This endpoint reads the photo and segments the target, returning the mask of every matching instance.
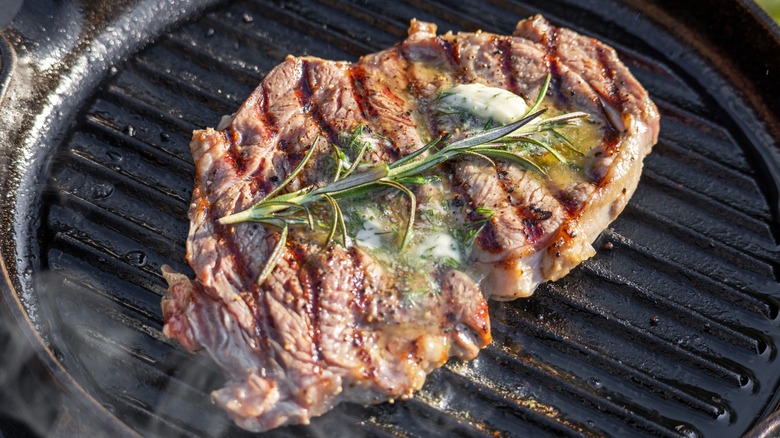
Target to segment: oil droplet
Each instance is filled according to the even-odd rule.
[[[211,37],[215,34],[215,30],[212,28],[208,28],[205,34],[206,38]]]
[[[161,141],[166,142],[167,142],[170,140],[170,136],[168,133],[164,132],[163,131],[160,135]]]
[[[99,200],[101,199],[105,199],[109,197],[113,194],[114,189],[112,185],[104,183],[96,185],[92,187],[91,194],[93,199]]]
[[[588,379],[587,380],[588,385],[595,389],[599,389],[603,386],[602,382],[598,379],[594,377],[592,377]]]
[[[128,124],[125,128],[125,132],[128,136],[132,137],[136,135],[135,134],[136,131],[133,125]]]
[[[660,321],[660,319],[658,315],[654,315],[649,318],[650,325],[658,325]]]
[[[106,155],[110,160],[118,163],[122,161],[123,161],[123,157],[121,153],[114,151],[108,151]]]
[[[144,252],[136,250],[137,251],[131,251],[125,254],[124,258],[126,262],[133,266],[142,267],[146,265],[147,261],[147,256]]]
[[[695,430],[690,427],[689,425],[685,424],[682,424],[675,426],[675,429],[681,436],[690,438],[694,438],[698,436],[698,435]]]

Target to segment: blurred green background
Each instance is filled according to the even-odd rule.
[[[780,23],[780,0],[756,0],[756,3],[763,7],[774,20]]]

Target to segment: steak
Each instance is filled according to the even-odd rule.
[[[511,37],[482,32],[436,35],[436,25],[412,20],[407,39],[387,50],[365,56],[355,63],[289,56],[273,69],[224,127],[195,131],[191,145],[196,170],[186,254],[196,279],[162,268],[170,289],[162,303],[165,334],[193,352],[204,347],[227,374],[227,386],[212,392],[213,399],[242,427],[257,432],[288,424],[305,424],[342,401],[366,404],[408,398],[423,385],[426,375],[453,357],[469,361],[491,341],[487,299],[507,300],[530,295],[541,282],[560,278],[594,253],[591,242],[622,211],[638,183],[643,159],[657,139],[659,119],[655,106],[612,49],[598,41],[552,25],[539,16],[520,22]],[[567,131],[557,153],[533,146],[524,158],[534,166],[523,166],[477,154],[463,155],[428,171],[426,182],[412,186],[416,205],[393,189],[373,191],[344,203],[345,238],[323,240],[321,227],[291,227],[289,233],[267,223],[224,224],[223,217],[248,209],[280,186],[287,193],[325,186],[334,180],[334,163],[359,161],[350,148],[356,140],[365,145],[364,166],[397,162],[445,135],[452,141],[470,137],[476,124],[502,124],[472,116],[467,108],[457,114],[445,109],[456,84],[478,84],[486,90],[506,90],[530,103],[541,93],[549,113],[585,112],[588,119]],[[418,219],[408,248],[398,251],[398,237],[410,206]],[[317,219],[328,215],[327,206],[311,207]],[[546,141],[564,136],[551,130]]]

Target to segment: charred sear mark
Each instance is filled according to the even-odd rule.
[[[556,198],[570,218],[572,216],[579,210],[581,205],[579,201],[571,196],[572,194],[562,190],[559,190],[554,193],[554,197]]]
[[[544,210],[535,206],[532,203],[529,207],[529,210],[536,220],[539,221],[546,220],[552,217],[552,212]]]
[[[322,350],[320,344],[320,320],[319,316],[320,308],[320,297],[322,293],[323,285],[323,281],[326,275],[320,268],[324,265],[321,260],[307,260],[305,263],[307,268],[300,271],[299,278],[302,294],[302,301],[303,309],[307,314],[309,321],[309,335],[312,341],[312,358],[316,361],[322,361]],[[313,257],[317,259],[326,257],[324,254],[318,254]]]
[[[450,175],[452,176],[452,183],[450,187],[452,194],[451,206],[458,208],[469,207],[472,210],[482,205],[475,205],[474,201],[471,197],[468,190],[469,186],[468,181],[465,181],[458,177],[458,172],[455,170],[459,163],[451,162],[445,162],[440,165],[443,170],[443,174]],[[469,217],[470,220],[477,220],[481,218],[476,212],[472,211],[472,217]]]
[[[529,243],[534,244],[538,242],[544,235],[543,229],[540,225],[539,220],[535,217],[531,215],[530,217],[523,218],[522,222],[523,224],[523,232],[526,238]]]
[[[350,277],[351,290],[353,293],[352,306],[357,315],[364,315],[369,309],[370,302],[372,297],[368,289],[368,285],[366,284],[368,280],[365,274],[366,267],[362,264],[362,259],[356,247],[351,247],[348,251],[348,256],[351,262],[351,266],[354,266],[354,275]]]
[[[347,72],[351,80],[353,96],[356,103],[364,119],[368,121],[372,132],[383,132],[374,122],[380,117],[379,111],[371,102],[369,95],[375,95],[377,91],[365,85],[368,79],[365,69],[361,64],[351,65]],[[393,142],[393,148],[389,148],[385,147],[385,153],[394,160],[399,158],[399,147]],[[382,142],[383,146],[386,143]]]
[[[316,82],[316,71],[312,71],[312,63],[303,60],[302,66],[301,85],[302,83],[301,91],[298,96],[304,111],[311,115],[313,119],[317,122],[326,138],[332,143],[336,144],[340,144],[339,136],[335,129],[326,121],[321,112],[321,106],[316,102],[312,102],[312,96],[315,90],[312,88]]]
[[[354,65],[347,71],[351,79],[353,95],[356,102],[364,118],[368,120],[378,117],[379,114],[377,110],[370,102],[367,97],[365,83],[367,79],[367,74],[362,65]]]
[[[498,240],[496,227],[492,221],[488,221],[477,236],[475,241],[482,250],[491,253],[501,253],[504,249]]]
[[[459,42],[456,38],[452,43],[449,41],[438,36],[436,38],[438,44],[441,48],[450,64],[450,66],[454,68],[456,66],[460,63],[459,48]]]
[[[512,72],[512,44],[513,40],[512,37],[503,37],[498,39],[498,47],[496,55],[501,57],[501,66],[503,75],[507,78],[507,84],[508,90],[516,94],[519,94],[517,88],[517,79]]]
[[[241,175],[246,171],[246,164],[242,153],[241,140],[241,135],[231,126],[222,131],[222,135],[229,146],[227,151],[231,166],[236,173],[236,174]]]
[[[616,71],[609,65],[613,64],[609,58],[609,54],[606,48],[598,46],[596,50],[597,55],[597,59],[601,66],[601,71],[603,72],[606,79],[605,83],[608,85],[607,93],[609,97],[610,103],[614,104],[619,110],[623,110],[627,101],[627,95],[623,92],[620,91],[623,84],[618,84],[615,77]]]
[[[278,130],[275,124],[276,120],[268,110],[268,87],[263,83],[262,90],[262,98],[257,100],[261,103],[255,109],[255,117],[261,121],[260,125],[264,127],[264,134],[261,138],[269,140],[278,134]],[[273,185],[258,176],[258,173],[264,169],[264,165],[261,165],[256,167],[251,175],[247,175],[252,183],[249,188],[252,195],[255,196],[258,192],[258,190],[262,190],[266,193],[273,189]]]
[[[557,41],[558,37],[558,28],[552,26],[550,33],[547,33],[542,36],[545,47],[545,58],[547,66],[552,78],[550,86],[550,90],[556,93],[556,95],[560,100],[562,106],[566,106],[569,97],[563,91],[561,69],[559,64],[558,45]]]

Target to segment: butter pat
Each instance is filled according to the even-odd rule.
[[[437,104],[438,109],[444,113],[452,114],[461,111],[465,111],[476,117],[486,120],[491,120],[497,125],[505,125],[517,121],[527,113],[528,106],[523,98],[507,90],[480,84],[459,84],[443,93]]]

